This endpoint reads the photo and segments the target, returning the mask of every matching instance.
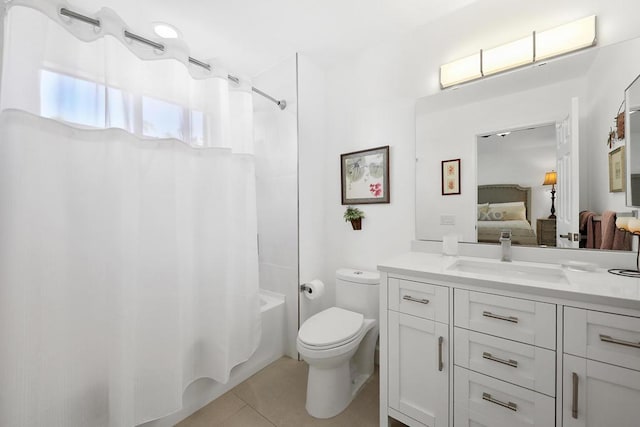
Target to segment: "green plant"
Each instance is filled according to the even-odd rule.
[[[364,212],[357,208],[350,206],[348,206],[344,214],[344,218],[346,222],[347,222],[359,219],[365,217]]]

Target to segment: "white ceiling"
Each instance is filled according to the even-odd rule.
[[[551,157],[555,158],[556,133],[555,124],[550,125],[517,130],[513,130],[510,134],[503,136],[493,134],[487,137],[478,137],[478,154],[507,156],[511,156],[511,153],[517,153],[523,150],[544,150],[549,153],[551,153]]]
[[[112,9],[141,34],[151,35],[151,23],[159,21],[170,23],[180,30],[194,57],[206,59],[217,58],[231,70],[249,76],[254,76],[298,52],[313,56],[319,63],[326,65],[357,50],[380,43],[390,38],[404,34],[453,12],[478,0],[229,0],[70,0],[71,5],[81,12],[90,13],[107,6]]]

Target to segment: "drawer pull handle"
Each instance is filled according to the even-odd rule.
[[[640,349],[640,343],[636,342],[627,341],[614,338],[610,338],[612,337],[606,335],[600,334],[599,336],[601,341],[616,344]]]
[[[516,368],[518,367],[518,362],[514,360],[510,359],[509,360],[498,358],[487,352],[483,352],[483,358],[486,359],[506,365]]]
[[[579,379],[578,375],[574,372],[572,374],[572,404],[571,408],[572,414],[572,418],[577,419],[578,419],[578,379]]]
[[[415,298],[409,295],[404,295],[403,298],[403,300],[405,300],[418,303],[425,304],[425,305],[429,303],[430,301],[427,299],[421,299]]]
[[[518,323],[518,318],[513,316],[504,316],[495,314],[484,310],[482,316],[491,318],[505,321],[513,323]]]
[[[443,371],[444,366],[443,361],[443,343],[444,339],[441,335],[438,339],[438,369],[439,371]]]
[[[513,411],[517,411],[517,404],[512,402],[505,403],[492,397],[490,393],[483,392],[482,399],[503,407],[509,409]]]

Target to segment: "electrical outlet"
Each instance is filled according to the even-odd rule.
[[[456,216],[454,215],[441,215],[440,218],[440,224],[443,225],[455,225],[456,221]]]

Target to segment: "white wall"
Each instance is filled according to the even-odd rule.
[[[532,2],[505,0],[484,0],[472,4],[446,18],[428,25],[397,39],[388,41],[349,58],[327,71],[327,119],[328,135],[325,160],[327,167],[325,172],[326,218],[325,277],[331,277],[335,268],[343,265],[372,269],[386,257],[409,249],[409,242],[414,236],[414,179],[415,159],[414,152],[415,134],[414,105],[417,98],[439,92],[438,76],[440,64],[465,56],[478,50],[516,39],[535,29],[544,29],[592,14],[598,15],[599,44],[603,45],[638,36],[640,29],[636,22],[640,9],[640,2],[629,0],[606,2],[595,0],[575,0],[559,2],[550,0]],[[391,145],[391,205],[363,205],[366,215],[361,232],[354,232],[341,219],[339,164],[339,153],[387,144]],[[433,154],[437,161],[447,158],[446,147],[451,141],[443,141],[442,152]]]
[[[254,96],[254,132],[256,163],[260,283],[260,288],[286,295],[286,354],[292,357],[297,357],[295,342],[298,326],[298,208],[297,185],[297,158],[298,154],[297,119],[296,57],[292,57],[253,79],[253,85],[278,99],[286,99],[287,107],[283,112],[273,103],[259,96]]]
[[[326,166],[324,161],[327,144],[326,105],[326,79],[324,70],[317,66],[308,56],[298,54],[298,98],[299,102],[298,115],[299,143],[299,261],[300,283],[308,282],[314,279],[321,279],[328,285],[326,295],[322,298],[312,301],[304,297],[300,298],[300,323],[319,311],[332,305],[335,295],[331,277],[324,274],[325,248],[326,239],[325,232],[325,190],[326,184],[324,179]]]

